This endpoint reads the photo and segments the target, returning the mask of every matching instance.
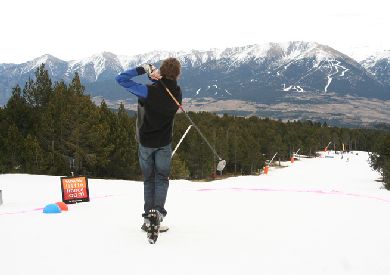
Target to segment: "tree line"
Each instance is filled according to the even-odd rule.
[[[103,100],[99,106],[93,103],[90,96],[86,95],[77,72],[69,85],[62,81],[53,83],[43,63],[36,71],[34,79],[29,79],[23,88],[17,85],[12,90],[12,95],[7,104],[0,111],[0,173],[23,173],[57,175],[83,174],[91,177],[129,179],[142,179],[138,161],[138,150],[135,138],[135,117],[127,112],[122,103],[118,110],[111,110]],[[278,152],[277,160],[287,160],[300,148],[299,154],[314,156],[316,151],[322,150],[331,142],[330,149],[360,150],[377,152],[378,159],[373,158],[372,162],[375,168],[385,172],[384,179],[389,179],[389,158],[383,157],[382,143],[389,140],[389,132],[366,129],[354,129],[335,127],[330,127],[324,123],[305,121],[282,122],[265,118],[222,115],[204,112],[188,113],[202,131],[210,143],[227,163],[224,175],[247,175],[257,173],[274,154]],[[214,155],[196,131],[192,129],[185,138],[172,160],[171,178],[205,179],[213,175],[217,162]],[[178,112],[174,124],[173,147],[177,144],[189,125],[187,118]],[[390,146],[384,145],[388,154]]]
[[[390,190],[390,133],[385,134],[379,135],[376,141],[374,148],[373,147],[373,152],[370,157],[371,163],[371,167],[380,172],[386,189]]]

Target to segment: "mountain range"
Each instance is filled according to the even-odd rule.
[[[124,101],[130,105],[135,102],[134,97],[116,84],[114,78],[120,72],[143,63],[152,63],[159,67],[162,60],[171,56],[179,58],[182,65],[182,73],[179,82],[187,102],[223,102],[231,101],[271,105],[275,104],[301,102],[302,104],[313,103],[330,104],[338,102],[344,98],[347,102],[353,99],[372,101],[381,101],[387,104],[390,99],[390,51],[374,54],[359,62],[351,57],[328,46],[313,42],[294,41],[283,43],[270,43],[222,49],[214,49],[205,51],[173,52],[158,51],[132,56],[122,56],[107,52],[101,53],[82,60],[64,61],[48,54],[22,64],[0,64],[0,105],[4,105],[10,96],[12,87],[19,83],[22,87],[29,77],[33,77],[36,68],[43,63],[54,81],[62,79],[69,82],[77,71],[87,92],[97,100],[104,98],[108,102]]]

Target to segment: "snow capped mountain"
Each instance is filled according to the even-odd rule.
[[[390,50],[385,50],[387,51],[382,51],[370,56],[364,60],[362,62],[362,66],[380,81],[384,84],[390,86]]]
[[[20,68],[19,74],[31,73],[31,71],[35,71],[41,64],[45,64],[45,66],[49,73],[50,74],[55,77],[59,77],[63,75],[63,72],[67,65],[67,62],[61,60],[51,55],[47,54],[44,55],[26,63],[22,66]]]
[[[349,47],[347,48],[345,53],[349,56],[355,60],[360,63],[364,60],[368,59],[369,57],[374,56],[381,55],[386,49],[381,47],[378,45],[360,45],[362,46]]]
[[[363,60],[362,59],[362,64],[365,68],[369,68],[375,65],[375,63],[377,63],[383,60],[390,60],[390,50],[386,50],[384,51],[378,52],[373,55],[368,56],[368,57]]]
[[[198,66],[207,62],[225,59],[232,61],[232,64],[237,66],[250,60],[263,60],[266,58],[281,58],[285,60],[292,60],[298,58],[310,57],[315,56],[319,59],[319,61],[329,57],[329,47],[312,42],[288,42],[284,43],[269,43],[258,45],[259,44],[222,49],[214,49],[206,51],[199,51],[193,50],[189,52],[168,52],[156,51],[145,54],[142,54],[130,57],[126,56],[118,56],[121,64],[125,68],[138,65],[145,62],[152,63],[156,63],[168,57],[177,57],[184,65],[191,66]]]
[[[94,55],[88,58],[80,60],[72,61],[68,62],[68,68],[66,72],[66,76],[70,78],[74,75],[75,72],[78,72],[81,78],[85,79],[90,82],[96,81],[103,74],[108,72],[117,73],[123,70],[123,67],[117,56],[115,54],[108,52],[102,52],[104,53]]]
[[[389,97],[383,92],[384,87],[357,62],[346,55],[328,46],[312,42],[287,42],[285,43],[269,43],[262,45],[253,45],[244,47],[230,48],[214,54],[219,59],[215,60],[211,58],[197,69],[193,67],[192,69],[185,68],[191,72],[191,78],[187,78],[188,74],[183,73],[182,81],[190,93],[189,97],[235,98],[256,101],[272,101],[283,96],[283,93],[302,92],[336,93],[343,95],[351,94],[366,97]],[[212,86],[218,83],[218,89]],[[223,93],[224,89],[230,93]]]
[[[116,55],[107,51],[81,60],[64,61],[47,54],[22,64],[0,64],[0,104],[4,104],[11,94],[11,88],[18,84],[23,86],[26,80],[34,75],[36,69],[40,64],[45,63],[50,75],[54,81],[62,79],[69,82],[77,71],[84,85],[89,93],[94,96],[102,96],[109,99],[121,99],[129,95],[114,82],[114,77],[120,72],[143,63],[152,63],[159,67],[162,60],[172,56],[177,58],[181,61],[183,68],[180,83],[183,89],[185,97],[211,97],[217,99],[232,99],[249,100],[258,102],[271,101],[282,98],[285,94],[297,92],[334,93],[341,95],[355,95],[370,98],[389,98],[389,80],[388,52],[363,61],[361,64],[348,56],[328,46],[312,42],[293,41],[281,43],[269,43],[203,51],[194,50],[187,52],[173,52],[157,51],[131,56]]]

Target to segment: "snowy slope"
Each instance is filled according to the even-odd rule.
[[[70,212],[46,216],[36,209],[61,199],[59,177],[20,175],[0,175],[0,182],[4,203],[0,208],[0,274],[14,275],[35,274],[45,275],[74,274],[222,274],[367,274],[386,275],[390,273],[388,256],[390,222],[388,215],[390,208],[390,193],[382,188],[380,183],[374,181],[380,176],[370,169],[367,162],[368,154],[360,152],[343,157],[303,159],[282,169],[272,168],[268,175],[235,177],[208,183],[197,183],[181,180],[171,181],[167,204],[168,215],[164,223],[170,226],[170,231],[161,235],[155,245],[148,244],[144,233],[140,231],[143,191],[142,183],[137,182],[110,180],[89,180],[91,202],[68,206]]]

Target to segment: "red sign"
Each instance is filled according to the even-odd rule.
[[[88,182],[86,177],[82,176],[80,177],[61,177],[61,181],[62,199],[66,204],[69,204],[81,202],[86,202],[90,201],[89,195]]]

